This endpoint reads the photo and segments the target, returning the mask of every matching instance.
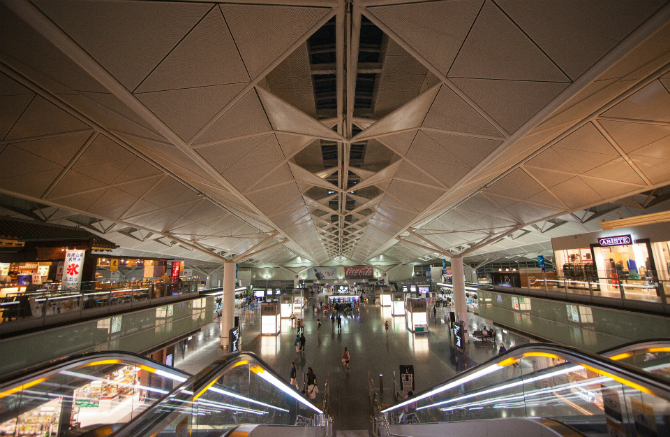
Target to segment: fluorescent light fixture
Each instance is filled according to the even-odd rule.
[[[221,394],[252,403],[274,409],[285,412],[289,412],[289,410],[258,401],[242,396],[238,394],[214,387],[210,387],[209,390]]]

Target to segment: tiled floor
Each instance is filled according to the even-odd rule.
[[[342,328],[333,327],[322,313],[319,317],[311,311],[311,304],[325,298],[321,295],[311,301],[305,315],[305,335],[307,339],[305,351],[297,354],[293,343],[296,333],[289,320],[282,320],[282,331],[278,337],[259,336],[259,311],[241,313],[243,332],[243,349],[257,354],[288,380],[291,361],[295,362],[299,373],[306,372],[308,367],[312,367],[317,376],[319,388],[323,389],[326,379],[330,381],[331,411],[334,421],[334,430],[360,430],[370,428],[370,410],[368,396],[368,371],[375,386],[379,391],[380,375],[383,375],[384,390],[380,394],[382,403],[391,403],[393,399],[393,372],[397,375],[401,364],[414,366],[416,392],[424,390],[453,376],[459,371],[485,361],[497,353],[497,346],[473,342],[466,348],[466,359],[457,363],[452,334],[446,322],[446,309],[440,308],[436,318],[430,317],[429,333],[415,335],[405,329],[405,317],[392,317],[390,308],[377,305],[362,306],[359,316],[343,317]],[[222,354],[218,346],[218,327],[214,323],[208,330],[192,338],[185,350],[177,350],[175,366],[191,373],[198,371]],[[498,345],[502,339],[508,347],[530,341],[516,334],[504,334],[498,330]],[[350,370],[343,368],[341,360],[345,345],[349,349],[351,357]],[[470,332],[480,328],[484,320],[470,313]],[[317,316],[322,320],[321,334],[317,333]],[[387,319],[391,327],[387,335],[383,325]],[[322,393],[317,400],[322,403]]]

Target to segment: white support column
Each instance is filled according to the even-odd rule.
[[[228,346],[228,336],[229,332],[234,326],[235,281],[236,262],[231,261],[224,262],[223,293],[221,329],[220,345],[227,349]]]
[[[467,303],[465,293],[465,286],[463,262],[462,257],[451,257],[452,280],[454,301],[456,317],[457,321],[462,321],[464,324],[464,339],[467,344],[469,339],[467,309]]]

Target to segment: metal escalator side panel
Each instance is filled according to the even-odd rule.
[[[98,352],[82,354],[43,365],[37,370],[26,371],[11,378],[7,376],[0,386],[0,432],[7,433],[12,430],[35,428],[35,415],[40,416],[42,422],[47,422],[52,429],[62,434],[72,427],[114,423],[132,418],[165,395],[175,386],[186,380],[189,375],[162,365],[139,355],[120,352]]]
[[[406,421],[411,414],[416,415],[422,423],[517,417],[546,417],[571,425],[575,421],[595,429],[615,432],[645,426],[670,434],[670,430],[662,418],[670,416],[670,382],[633,366],[566,346],[531,344],[512,349],[507,353],[479,365],[409,399],[383,410],[391,424]],[[640,417],[645,418],[647,425],[641,424]]]
[[[444,436],[455,437],[490,436],[497,435],[542,436],[569,437],[584,437],[584,434],[573,428],[551,419],[542,418],[534,419],[511,418],[509,419],[500,419],[478,420],[448,423],[409,425],[396,425],[391,428],[391,437],[440,437]]]
[[[299,393],[289,385],[258,357],[250,353],[238,353],[228,355],[216,361],[169,393],[162,401],[143,413],[116,433],[117,436],[151,436],[183,432],[192,433],[199,429],[216,430],[229,430],[232,426],[266,424],[293,425],[298,414],[302,414],[306,411],[321,413],[319,409],[310,403]]]

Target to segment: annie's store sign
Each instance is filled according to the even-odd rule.
[[[599,238],[597,243],[602,247],[618,246],[623,245],[628,245],[632,243],[632,239],[631,235],[624,235],[620,236],[615,236]]]

